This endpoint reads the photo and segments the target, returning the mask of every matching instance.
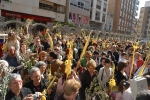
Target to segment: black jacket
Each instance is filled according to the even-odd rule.
[[[20,94],[21,100],[25,99],[23,98],[25,97],[29,94],[32,94],[31,90],[27,88],[23,87],[20,92]],[[15,94],[10,90],[9,90],[6,95],[6,96],[5,100],[18,100]]]
[[[82,86],[79,91],[80,99],[81,100],[86,100],[85,95],[85,89],[88,87],[90,87],[90,84],[93,79],[95,76],[94,74],[92,77],[87,69],[86,72],[85,70],[82,74],[81,72],[79,79],[80,77],[81,84]]]
[[[41,88],[38,90],[36,90],[36,86],[33,85],[33,81],[32,80],[26,83],[25,83],[23,87],[29,88],[31,90],[32,94],[35,94],[35,92],[43,92],[44,89],[46,89],[45,83],[43,79],[42,78],[39,86]]]
[[[117,85],[119,85],[122,80],[127,80],[127,77],[123,75],[119,70],[117,73],[116,71],[116,76],[115,77]]]

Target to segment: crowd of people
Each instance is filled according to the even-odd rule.
[[[7,68],[12,67],[15,69],[12,72],[9,77],[8,84],[8,88],[5,100],[33,100],[42,98],[43,94],[42,93],[46,88],[46,100],[94,100],[88,98],[86,94],[86,89],[90,88],[92,80],[95,78],[97,79],[97,83],[101,83],[102,91],[106,94],[107,100],[149,100],[150,96],[150,91],[149,93],[150,85],[150,65],[149,45],[145,43],[146,44],[139,44],[139,46],[134,52],[134,41],[123,41],[104,39],[93,41],[90,38],[88,46],[84,52],[84,56],[80,59],[84,46],[88,40],[81,36],[79,37],[74,34],[71,34],[66,38],[50,34],[53,40],[53,44],[54,48],[51,47],[50,42],[48,37],[43,36],[45,33],[38,36],[31,36],[34,38],[30,44],[25,43],[29,39],[23,35],[19,35],[12,31],[8,33],[8,38],[6,41],[7,48],[6,52],[3,52],[3,56],[0,61],[0,65],[1,81],[7,73]],[[133,98],[130,84],[130,80],[138,75],[143,67],[143,65],[147,67],[143,70],[143,77],[147,78],[148,89],[138,93],[136,98]],[[74,47],[72,48],[73,52],[73,57],[71,60],[72,64],[70,73],[68,76],[65,72],[66,66],[65,62],[68,58],[70,48],[68,42],[72,39],[74,39]],[[47,72],[49,69],[52,75],[57,77],[55,81],[57,85],[53,87],[47,88],[46,82],[47,78]],[[116,87],[115,92],[111,90],[108,83],[112,77],[113,75],[116,82]],[[105,100],[97,97],[96,96],[95,100]],[[33,62],[28,67],[26,63]],[[58,69],[61,75],[56,75]],[[115,64],[115,70],[111,67]],[[133,70],[130,69],[133,65]],[[3,82],[0,83],[3,84]]]

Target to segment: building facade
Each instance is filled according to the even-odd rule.
[[[67,2],[68,6],[68,16],[65,16],[68,18],[66,18],[68,22],[70,22],[76,25],[87,26],[89,25],[90,9],[91,7],[90,8],[91,3],[91,0],[67,0],[68,4]]]
[[[49,22],[53,22],[57,21],[64,22],[65,20],[65,14],[66,0],[1,0],[0,7],[1,8],[0,11],[0,16],[3,16],[7,18],[8,19],[14,19],[21,20],[21,21],[25,20],[29,18],[34,20],[37,21],[46,23]]]
[[[90,26],[92,29],[96,29],[99,30],[104,31],[106,22],[107,15],[108,5],[108,1],[110,0],[91,0],[91,4],[90,19]]]
[[[142,7],[140,10],[140,15],[138,23],[137,32],[141,34],[146,38],[148,36],[150,36],[150,5],[147,4],[150,4],[150,1],[148,1],[145,3],[145,7]]]
[[[136,18],[134,18],[138,15],[137,13],[139,2],[139,0],[109,0],[110,3],[109,3],[108,7],[111,7],[112,8],[113,5],[115,5],[114,9],[113,9],[107,8],[110,10],[108,11],[112,13],[114,12],[113,26],[113,30],[112,28],[113,32],[115,32],[125,34],[130,34],[134,33],[135,30],[134,29],[136,22]]]

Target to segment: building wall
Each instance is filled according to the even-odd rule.
[[[143,36],[145,40],[149,40],[150,38],[150,1],[146,1],[145,4],[145,6],[140,9],[140,15],[138,23],[138,30],[137,28],[138,32],[139,33],[143,35],[141,36]]]
[[[47,10],[39,8],[39,2],[46,2],[47,6],[48,5],[54,6],[55,4],[53,3],[61,4],[59,5],[62,6],[66,6],[66,4],[64,4],[66,0],[62,0],[60,1],[62,2],[58,2],[61,0],[53,0],[54,1],[56,2],[52,3],[54,2],[50,2],[48,1],[53,1],[51,0],[44,1],[42,0],[11,0],[11,2],[3,1],[1,1],[1,9],[9,11],[11,11],[15,12],[28,14],[33,15],[46,17],[54,19],[54,21],[59,21],[64,22],[65,16],[65,11],[64,13],[60,13],[56,11],[52,10]]]
[[[105,31],[109,32],[112,31],[113,23],[113,15],[109,13],[107,15],[105,27]]]
[[[108,5],[108,1],[110,0],[93,0],[91,1],[91,5],[90,20],[90,26],[94,29],[96,29],[104,31],[105,26],[107,17]]]
[[[83,25],[88,25],[89,23],[90,12],[90,8],[91,0],[68,0],[69,4],[68,6],[69,10],[68,17],[69,15],[68,21],[74,23],[74,24]]]
[[[120,33],[129,34],[134,33],[134,28],[136,23],[136,19],[135,17],[137,16],[137,12],[139,3],[139,0],[109,0],[109,5],[108,12],[109,12],[113,13],[113,10],[114,12],[114,16],[113,27],[113,31],[116,32]],[[113,7],[116,9],[114,11]],[[115,5],[115,8],[114,6]]]

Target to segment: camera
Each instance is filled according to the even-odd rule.
[[[34,99],[35,100],[39,97],[38,96],[37,94],[32,94],[32,96]]]

